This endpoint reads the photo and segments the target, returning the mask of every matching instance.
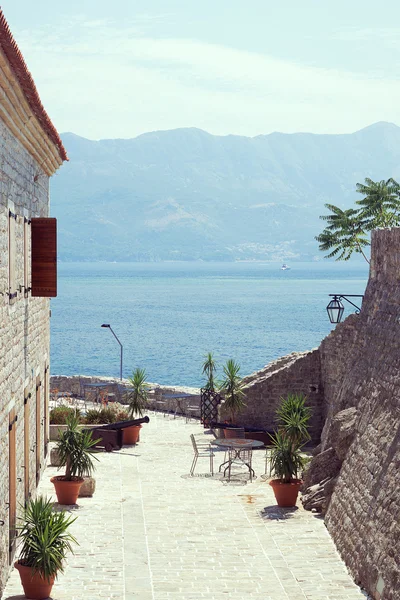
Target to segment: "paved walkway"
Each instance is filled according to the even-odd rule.
[[[185,423],[183,419],[150,415],[150,423],[143,426],[140,445],[125,448],[119,453],[101,454],[97,469],[97,489],[93,498],[79,500],[79,507],[72,511],[79,517],[72,528],[80,544],[53,588],[53,600],[111,599],[128,600],[359,600],[366,598],[352,581],[338,555],[321,519],[301,509],[277,509],[271,487],[259,477],[250,484],[243,473],[230,483],[207,475],[208,459],[199,459],[195,477],[188,476],[192,455],[189,433],[201,434],[203,430],[197,422]],[[3,596],[4,600],[22,599],[19,578],[14,569]],[[49,479],[57,471],[51,467],[46,470],[39,492],[54,495]],[[263,452],[255,452],[256,475],[264,473]]]

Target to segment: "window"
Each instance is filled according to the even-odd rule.
[[[16,276],[15,272],[16,268],[16,222],[17,216],[9,209],[9,220],[8,218],[9,225],[8,229],[9,237],[9,242],[8,246],[9,250],[8,254],[9,274],[9,298],[10,304],[14,302],[17,296],[16,283]]]
[[[31,218],[31,295],[38,297],[53,297],[57,296],[57,251],[56,228],[56,218]]]

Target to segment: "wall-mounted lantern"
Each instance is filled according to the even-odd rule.
[[[361,308],[348,299],[350,297],[356,297],[363,298],[363,295],[356,295],[330,294],[329,296],[333,298],[329,303],[326,308],[329,318],[330,322],[334,324],[340,323],[344,312],[344,306],[341,300],[345,300],[355,308],[356,315],[360,313]]]

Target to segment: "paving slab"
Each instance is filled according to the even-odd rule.
[[[78,518],[72,527],[80,545],[68,559],[64,574],[60,574],[53,588],[52,600],[112,599],[125,600],[325,600],[331,598],[347,600],[365,600],[365,596],[352,580],[338,554],[321,518],[303,510],[300,504],[294,509],[278,509],[272,490],[263,476],[265,467],[263,450],[252,453],[256,476],[251,484],[244,470],[236,470],[230,483],[218,473],[218,464],[223,461],[224,453],[218,452],[215,458],[216,475],[210,476],[208,458],[199,458],[194,477],[190,477],[189,472],[193,454],[189,435],[193,433],[212,439],[197,422],[150,413],[150,423],[142,427],[140,444],[133,447],[124,447],[119,453],[100,453],[96,473],[97,484],[94,498],[80,498],[78,505],[67,509]],[[3,600],[16,600],[23,597],[18,574],[13,570],[3,596]],[[58,470],[48,466],[39,487],[39,492],[55,498],[53,487],[49,480]]]

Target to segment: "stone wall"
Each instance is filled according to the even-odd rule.
[[[324,387],[327,417],[322,436],[321,452],[314,458],[306,481],[305,504],[318,507],[318,492],[322,498],[320,504],[326,512],[325,521],[339,551],[356,580],[375,598],[383,600],[397,600],[400,596],[400,394],[400,228],[374,231],[372,237],[372,259],[369,280],[360,315],[352,315],[341,324],[320,344],[321,376]]]
[[[11,410],[16,410],[16,442],[17,510],[25,501],[24,489],[25,477],[29,477],[29,488],[32,495],[36,487],[36,379],[42,383],[38,391],[41,395],[40,410],[41,443],[39,449],[40,470],[45,467],[44,438],[46,424],[44,420],[44,407],[45,381],[50,371],[45,371],[49,364],[49,299],[25,297],[23,285],[24,281],[24,217],[48,216],[48,177],[42,173],[40,166],[11,134],[4,123],[0,121],[0,325],[1,329],[0,342],[0,518],[5,523],[0,528],[0,592],[5,581],[9,568],[8,546],[9,542],[9,428],[9,415]],[[9,287],[9,269],[8,218],[9,208],[17,215],[15,226],[16,249],[15,271],[17,298],[10,303],[8,295]],[[30,410],[29,419],[29,463],[26,464],[24,453],[24,390],[32,395],[28,401]],[[36,173],[42,174],[35,182]]]
[[[245,384],[245,399],[246,407],[236,418],[237,424],[252,427],[258,427],[269,430],[275,429],[275,413],[281,398],[290,393],[302,393],[307,396],[307,404],[312,408],[312,418],[310,422],[310,433],[315,444],[319,442],[324,420],[323,390],[321,385],[320,358],[318,350],[314,350],[309,352],[293,353],[272,362],[261,370],[247,377],[243,380]],[[222,404],[220,411],[221,418],[224,419],[229,417]]]

